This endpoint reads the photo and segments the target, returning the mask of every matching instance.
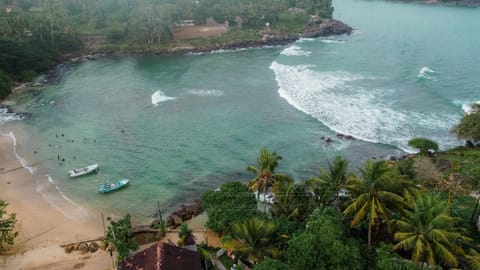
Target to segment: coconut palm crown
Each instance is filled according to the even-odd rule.
[[[398,194],[403,191],[398,190],[398,184],[394,181],[399,178],[395,170],[385,161],[367,161],[361,170],[361,177],[353,177],[347,181],[347,189],[352,197],[347,207],[343,213],[346,216],[353,216],[350,226],[355,227],[359,225],[361,221],[365,220],[368,224],[368,247],[371,248],[372,238],[372,230],[375,225],[377,234],[382,222],[389,228],[390,226],[391,212],[401,209],[404,205],[404,198]]]
[[[257,175],[250,181],[248,185],[251,190],[265,193],[267,188],[272,186],[277,178],[289,178],[285,175],[281,174],[276,174],[275,170],[278,165],[278,161],[283,158],[275,152],[270,152],[265,148],[260,150],[260,154],[257,158],[257,166],[249,165],[247,168],[247,170]]]
[[[439,195],[425,194],[420,194],[414,199],[410,197],[412,208],[404,211],[404,216],[395,222],[395,226],[397,231],[393,236],[398,243],[394,246],[394,250],[410,251],[412,261],[426,263],[430,266],[447,265],[451,267],[458,267],[458,256],[464,256],[465,252],[461,246],[461,243],[471,241],[471,239],[462,235],[462,229],[455,227],[456,222],[456,218],[450,216],[448,201],[443,199]]]

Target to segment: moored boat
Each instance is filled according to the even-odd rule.
[[[103,193],[107,193],[121,188],[126,186],[129,182],[129,179],[122,179],[112,183],[106,183],[102,185],[99,189],[99,192]]]
[[[66,174],[70,177],[75,177],[84,175],[89,174],[94,172],[98,172],[99,167],[98,164],[93,164],[83,168],[71,170]]]

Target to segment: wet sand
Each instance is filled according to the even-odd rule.
[[[23,168],[21,163],[17,158],[14,152],[13,138],[5,135],[0,135],[0,199],[7,201],[9,205],[6,211],[16,213],[19,236],[15,239],[15,243],[0,259],[0,269],[112,269],[110,255],[103,251],[81,255],[77,251],[67,255],[59,245],[66,243],[93,238],[103,235],[103,228],[100,217],[96,221],[92,218],[75,218],[67,217],[59,211],[45,198],[43,193],[37,192],[37,180],[27,169]]]

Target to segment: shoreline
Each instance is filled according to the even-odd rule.
[[[169,47],[143,48],[134,47],[125,49],[121,49],[89,48],[87,47],[78,51],[63,55],[56,64],[57,66],[63,63],[74,62],[84,59],[94,60],[96,55],[122,56],[137,55],[177,56],[182,55],[207,53],[222,50],[230,51],[245,49],[249,49],[273,46],[285,46],[295,42],[303,38],[311,38],[328,37],[342,35],[351,35],[354,29],[341,21],[334,19],[325,19],[320,23],[313,21],[307,23],[303,32],[291,34],[260,34],[262,38],[255,40],[241,40],[223,43],[221,44],[217,43],[208,45],[200,46],[188,45]],[[118,44],[103,44],[116,46]]]
[[[82,219],[75,219],[66,216],[52,205],[37,188],[37,179],[22,163],[15,154],[14,145],[14,140],[10,135],[0,134],[0,169],[0,199],[8,201],[7,211],[16,213],[17,220],[16,229],[19,233],[13,245],[0,258],[0,268],[11,269],[63,269],[68,265],[81,265],[88,266],[87,269],[110,269],[111,263],[109,254],[105,252],[99,252],[91,254],[66,254],[60,245],[69,242],[97,237],[103,235],[103,229],[100,217],[96,222],[92,218]]]
[[[461,7],[476,8],[480,7],[480,1],[476,0],[470,0],[450,1],[429,0],[389,0],[393,2],[410,3],[422,4],[429,5],[438,6],[457,7]]]

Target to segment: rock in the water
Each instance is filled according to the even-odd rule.
[[[327,138],[325,141],[325,142],[330,143],[334,142],[333,141],[331,138]]]
[[[353,29],[349,26],[339,21],[332,19],[323,19],[320,23],[315,21],[308,23],[306,28],[301,37],[307,38],[326,37],[336,35],[348,34],[348,35],[352,33]]]

